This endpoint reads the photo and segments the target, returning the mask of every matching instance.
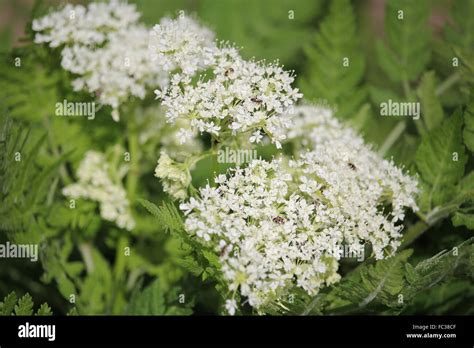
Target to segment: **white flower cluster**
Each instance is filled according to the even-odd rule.
[[[235,48],[225,46],[221,48],[216,47],[213,53],[207,59],[208,69],[212,71],[212,76],[202,76],[195,84],[188,74],[176,74],[172,76],[170,86],[162,91],[156,89],[157,98],[161,98],[163,105],[167,107],[167,117],[169,122],[174,122],[181,117],[191,120],[191,129],[209,133],[220,140],[226,136],[240,134],[248,134],[250,142],[259,143],[265,133],[279,149],[290,124],[282,114],[287,110],[302,96],[297,89],[290,86],[295,78],[276,64],[267,64],[263,62],[247,61],[241,58],[238,52]],[[184,143],[191,135],[192,131],[183,129],[181,136]]]
[[[179,206],[187,216],[185,223],[186,230],[205,246],[213,249],[220,257],[223,275],[229,285],[229,290],[234,291],[240,290],[241,294],[247,297],[250,305],[258,309],[270,301],[282,297],[296,285],[314,295],[323,284],[330,284],[340,279],[337,273],[338,263],[336,258],[324,253],[333,247],[334,237],[341,239],[335,228],[325,226],[317,220],[318,213],[317,208],[318,202],[313,202],[292,191],[292,175],[284,169],[279,161],[266,162],[262,160],[253,160],[246,169],[236,169],[231,177],[220,175],[217,179],[219,186],[200,188],[201,199],[192,198]]]
[[[107,2],[90,3],[87,8],[81,5],[74,5],[68,4],[58,11],[49,14],[39,19],[35,19],[32,24],[33,31],[38,32],[35,37],[35,43],[49,43],[50,47],[54,48],[64,45],[73,45],[98,46],[108,41],[108,35],[113,32],[123,31],[135,25],[140,16],[136,10],[135,6],[120,2],[116,0]]]
[[[287,294],[295,286],[300,287],[310,294],[314,294],[323,286],[336,282],[339,278],[337,271],[341,247],[346,246],[356,254],[369,242],[377,260],[390,255],[399,247],[405,207],[417,209],[414,197],[417,192],[417,183],[390,162],[378,157],[352,130],[342,127],[332,116],[331,111],[310,107],[297,108],[295,123],[298,127],[289,132],[290,139],[297,140],[293,137],[303,138],[310,150],[297,153],[297,158],[286,163],[282,160],[269,162],[254,159],[246,169],[235,169],[229,177],[222,175],[217,178],[218,187],[207,187],[200,189],[200,199],[191,198],[180,206],[187,216],[185,226],[188,233],[207,247],[212,248],[220,257],[223,275],[232,291],[240,290],[241,294],[247,297],[250,305],[258,308]]]
[[[188,17],[180,15],[175,21],[168,18],[162,19],[160,23],[154,26],[150,34],[150,40],[149,47],[152,60],[165,71],[173,71],[179,69],[183,73],[189,75],[194,75],[197,71],[206,67],[211,59],[213,50],[215,49],[214,34],[211,30],[198,24],[197,22]]]
[[[48,43],[52,47],[61,46],[62,68],[78,76],[73,81],[73,87],[75,91],[83,90],[96,95],[100,102],[113,108],[112,116],[117,122],[119,118],[118,107],[130,97],[145,98],[148,89],[157,86],[167,86],[169,70],[180,64],[189,64],[193,57],[188,60],[178,60],[172,66],[165,55],[150,57],[149,46],[150,30],[138,23],[139,15],[134,6],[117,1],[106,3],[92,3],[85,7],[81,5],[66,5],[63,9],[33,21],[33,28],[37,33],[35,37],[35,43]],[[184,17],[173,21],[167,18],[162,26],[168,27],[176,24],[182,32],[192,31],[186,38],[201,43],[205,40],[212,42],[208,30],[201,27],[191,19]],[[171,50],[170,44],[177,44],[165,30],[163,38],[158,36],[155,28],[152,38]],[[164,59],[156,62],[152,58]]]
[[[318,188],[322,196],[342,215],[351,217],[351,222],[346,222],[351,233],[344,237],[348,243],[357,243],[357,238],[370,241],[377,258],[383,258],[382,250],[390,243],[394,251],[399,245],[400,231],[403,227],[395,225],[404,219],[404,207],[410,207],[414,212],[418,209],[415,200],[418,189],[416,180],[406,174],[391,161],[381,158],[351,128],[343,127],[328,108],[307,105],[294,108],[292,117],[294,126],[288,134],[288,139],[294,143],[296,148],[303,146],[311,152],[299,151],[300,159],[291,164],[304,172],[301,178],[303,183],[301,189],[308,194]],[[381,204],[390,206],[390,211],[381,210]],[[317,177],[315,180],[308,177]]]
[[[83,198],[99,202],[100,206],[100,214],[104,220],[115,222],[118,227],[129,230],[134,228],[135,222],[131,214],[129,204],[126,193],[123,187],[120,183],[114,183],[109,174],[109,166],[103,153],[92,151],[88,151],[80,165],[77,172],[78,182],[67,186],[63,188],[62,193],[66,196],[75,199]]]

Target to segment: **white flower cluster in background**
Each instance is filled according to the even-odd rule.
[[[199,70],[203,69],[210,64],[210,60],[215,49],[215,36],[213,32],[207,28],[198,24],[197,22],[188,17],[180,15],[177,19],[173,20],[166,18],[162,19],[160,24],[155,25],[150,33],[150,41],[149,46],[151,58],[156,64],[166,71],[173,71],[179,69],[183,73],[189,75],[193,75]]]
[[[220,175],[217,179],[218,186],[201,188],[199,199],[191,198],[180,206],[186,215],[185,227],[189,234],[207,247],[214,249],[221,259],[223,275],[232,291],[238,291],[247,298],[251,306],[258,308],[287,294],[295,286],[302,288],[313,296],[321,287],[338,281],[338,262],[342,256],[340,250],[344,245],[357,254],[369,242],[377,260],[394,254],[400,243],[404,210],[408,207],[417,211],[415,196],[417,192],[417,181],[402,172],[393,163],[378,157],[352,129],[342,127],[333,117],[330,110],[313,107],[298,108],[292,116],[297,127],[288,132],[290,140],[295,142],[303,140],[308,149],[299,151],[295,159],[287,163],[282,160],[269,162],[258,160],[252,161],[246,169],[234,169],[230,176]]]
[[[253,143],[259,143],[265,133],[279,149],[290,124],[283,114],[302,96],[297,89],[291,86],[294,77],[275,63],[267,64],[263,62],[247,61],[241,58],[237,50],[232,47],[225,46],[215,49],[211,57],[207,58],[208,69],[212,71],[212,76],[203,75],[195,84],[188,74],[176,74],[171,77],[170,86],[162,91],[156,89],[155,93],[162,101],[162,105],[167,107],[167,117],[169,122],[174,122],[182,117],[191,120],[191,130],[183,129],[181,134],[183,143],[191,136],[193,130],[210,133],[213,137],[221,140],[227,136],[234,136],[238,134],[248,134],[249,141]]]
[[[165,55],[150,57],[149,45],[150,30],[138,23],[139,15],[134,6],[118,1],[112,1],[108,3],[92,3],[85,7],[81,5],[66,5],[63,9],[33,21],[33,30],[37,32],[35,39],[35,43],[48,43],[52,47],[61,47],[61,64],[63,68],[77,76],[73,81],[73,90],[94,93],[100,102],[113,108],[112,116],[117,122],[119,119],[118,107],[130,97],[145,98],[148,89],[167,85],[169,70],[180,64],[188,64],[196,57],[190,56],[188,60],[180,60],[171,65]],[[168,27],[176,24],[181,32],[191,32],[186,38],[193,41],[192,49],[197,44],[212,43],[213,37],[207,29],[201,27],[190,18],[184,17],[173,21],[166,18],[164,26]],[[152,38],[164,44],[168,48],[174,37],[166,36],[168,32],[162,33],[164,37],[157,37],[154,29]],[[164,59],[157,61],[151,58]]]
[[[135,5],[131,5],[115,0],[108,2],[91,3],[87,6],[67,4],[61,10],[53,12],[41,18],[33,20],[32,29],[37,32],[35,39],[35,43],[49,43],[50,47],[54,48],[64,45],[73,45],[96,46],[100,45],[108,41],[108,35],[113,32],[122,31],[126,30],[137,23],[140,15],[136,10]]]
[[[104,220],[115,222],[118,227],[129,230],[134,229],[135,223],[130,211],[130,205],[125,191],[121,183],[115,183],[111,178],[109,172],[109,166],[104,154],[94,151],[88,151],[80,164],[77,172],[78,182],[67,186],[63,188],[62,193],[66,196],[75,199],[79,198],[92,200],[98,202],[100,206],[100,214]]]

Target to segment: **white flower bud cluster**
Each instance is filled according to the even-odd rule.
[[[104,220],[115,222],[118,227],[129,230],[134,229],[135,223],[130,211],[130,205],[125,191],[121,183],[115,183],[111,178],[109,172],[109,166],[104,154],[94,151],[88,151],[80,164],[77,172],[78,182],[69,185],[63,188],[62,193],[67,197],[75,199],[87,199],[99,202],[101,215]]]
[[[157,167],[155,169],[155,176],[161,179],[164,192],[168,193],[173,199],[185,200],[188,196],[187,191],[192,179],[187,164],[183,163],[179,163],[170,158],[165,152],[161,152]]]
[[[191,129],[209,133],[214,137],[221,140],[230,135],[247,134],[250,142],[259,143],[265,133],[279,149],[290,124],[282,114],[287,110],[302,96],[297,89],[290,86],[295,78],[276,64],[267,64],[263,62],[247,61],[241,58],[236,48],[226,47],[216,48],[211,56],[207,57],[208,69],[212,71],[211,76],[202,76],[195,84],[188,74],[176,74],[172,76],[170,86],[162,91],[156,89],[155,94],[162,100],[162,104],[168,108],[166,116],[171,123],[180,118],[185,118],[191,120]],[[185,128],[182,133],[184,143],[187,139],[187,132]]]
[[[390,162],[378,157],[352,130],[343,127],[334,119],[329,111],[305,107],[297,110],[295,123],[306,131],[300,134],[298,126],[288,134],[293,141],[312,133],[316,138],[305,138],[310,151],[300,151],[295,159],[286,163],[282,160],[269,162],[258,160],[252,161],[246,169],[234,169],[229,177],[222,175],[217,178],[218,187],[207,187],[200,189],[200,199],[191,198],[179,206],[186,214],[185,227],[189,234],[205,246],[214,250],[220,257],[223,275],[231,291],[239,290],[242,295],[248,298],[249,304],[257,309],[269,302],[285,296],[296,286],[313,295],[323,286],[336,282],[340,277],[337,272],[341,247],[346,246],[357,254],[366,243],[370,244],[377,260],[391,255],[400,245],[403,215],[406,208],[417,209],[414,198],[417,192],[417,183]]]

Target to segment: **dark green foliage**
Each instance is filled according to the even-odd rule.
[[[186,294],[180,293],[180,289],[176,288],[168,289],[164,289],[160,284],[159,279],[155,279],[152,283],[141,291],[137,291],[132,295],[128,307],[127,314],[134,315],[188,315],[192,314],[191,306],[192,308],[192,301],[186,298]]]
[[[48,316],[52,315],[51,309],[48,304],[44,303],[38,308],[36,312],[33,310],[34,304],[32,298],[28,293],[19,299],[14,292],[12,292],[6,296],[0,304],[0,315],[7,316],[11,315],[20,316],[29,316],[33,315],[44,316]]]

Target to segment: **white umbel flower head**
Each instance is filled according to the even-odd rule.
[[[149,48],[152,61],[164,71],[173,71],[178,69],[183,73],[189,75],[193,75],[199,70],[203,69],[209,64],[209,60],[216,47],[214,40],[214,33],[210,30],[189,17],[183,15],[174,20],[167,18],[162,19],[160,23],[154,26],[150,33],[150,39]]]
[[[131,5],[117,0],[113,0],[109,2],[90,3],[87,7],[80,5],[74,5],[68,4],[60,10],[51,13],[41,18],[33,20],[32,25],[32,29],[36,32],[35,43],[48,43],[50,47],[58,47],[62,45],[74,45],[95,46],[100,45],[107,41],[109,33],[120,31],[124,31],[136,24],[140,16],[136,9],[135,5]]]
[[[237,50],[231,47],[224,47],[215,50],[210,61],[209,69],[212,70],[212,76],[202,76],[196,84],[187,74],[176,74],[172,76],[169,88],[155,91],[157,98],[161,98],[162,104],[167,107],[167,117],[170,123],[182,117],[191,120],[191,128],[201,132],[206,132],[217,138],[247,134],[250,142],[259,142],[261,137],[258,133],[266,134],[278,148],[285,137],[290,124],[283,114],[302,96],[297,89],[291,86],[294,79],[291,73],[285,71],[277,64],[267,64],[263,62],[247,61],[241,58]]]
[[[118,227],[129,230],[134,229],[135,223],[130,210],[130,205],[125,191],[122,185],[113,181],[109,174],[109,166],[104,154],[94,151],[88,151],[80,164],[77,172],[78,182],[74,183],[63,188],[62,193],[67,197],[75,199],[79,198],[92,200],[98,202],[100,207],[100,214],[104,220],[115,222]]]
[[[313,296],[321,287],[338,281],[340,277],[337,271],[342,249],[346,246],[357,255],[366,243],[370,245],[377,260],[391,255],[400,244],[403,213],[408,206],[416,211],[415,196],[418,190],[416,181],[404,173],[392,163],[379,157],[351,130],[343,127],[333,118],[331,113],[323,111],[319,117],[314,109],[297,109],[297,116],[303,110],[309,112],[306,125],[296,118],[295,124],[306,131],[299,133],[299,127],[289,132],[289,139],[301,145],[301,137],[305,139],[309,151],[299,150],[295,159],[287,163],[283,159],[270,162],[255,159],[244,169],[236,169],[227,176],[222,175],[217,178],[218,187],[200,188],[200,199],[192,198],[180,206],[186,216],[185,227],[190,236],[217,253],[222,265],[222,272],[230,291],[238,291],[247,298],[250,305],[258,309],[271,301],[285,296],[294,287],[300,287]],[[306,138],[306,132],[315,136]]]
[[[288,140],[295,144],[294,148],[298,149],[296,155],[303,153],[294,165],[307,173],[316,174],[320,182],[325,183],[325,189],[322,193],[326,199],[333,200],[338,199],[342,204],[331,204],[341,207],[344,214],[353,215],[353,219],[357,222],[357,228],[360,238],[370,235],[370,240],[377,258],[381,258],[387,235],[393,237],[400,237],[399,231],[401,227],[396,228],[395,223],[404,219],[404,208],[409,207],[416,212],[418,208],[414,199],[418,192],[417,181],[408,175],[404,174],[402,170],[394,165],[393,161],[386,160],[377,155],[352,129],[342,126],[338,120],[333,116],[332,110],[324,107],[306,105],[297,107],[293,111],[292,117],[294,125],[288,134]],[[391,206],[391,212],[379,211],[375,217],[371,209],[378,207],[382,202]],[[392,247],[396,249],[399,244],[398,238],[394,238],[391,243]],[[308,153],[301,149],[311,149]]]

